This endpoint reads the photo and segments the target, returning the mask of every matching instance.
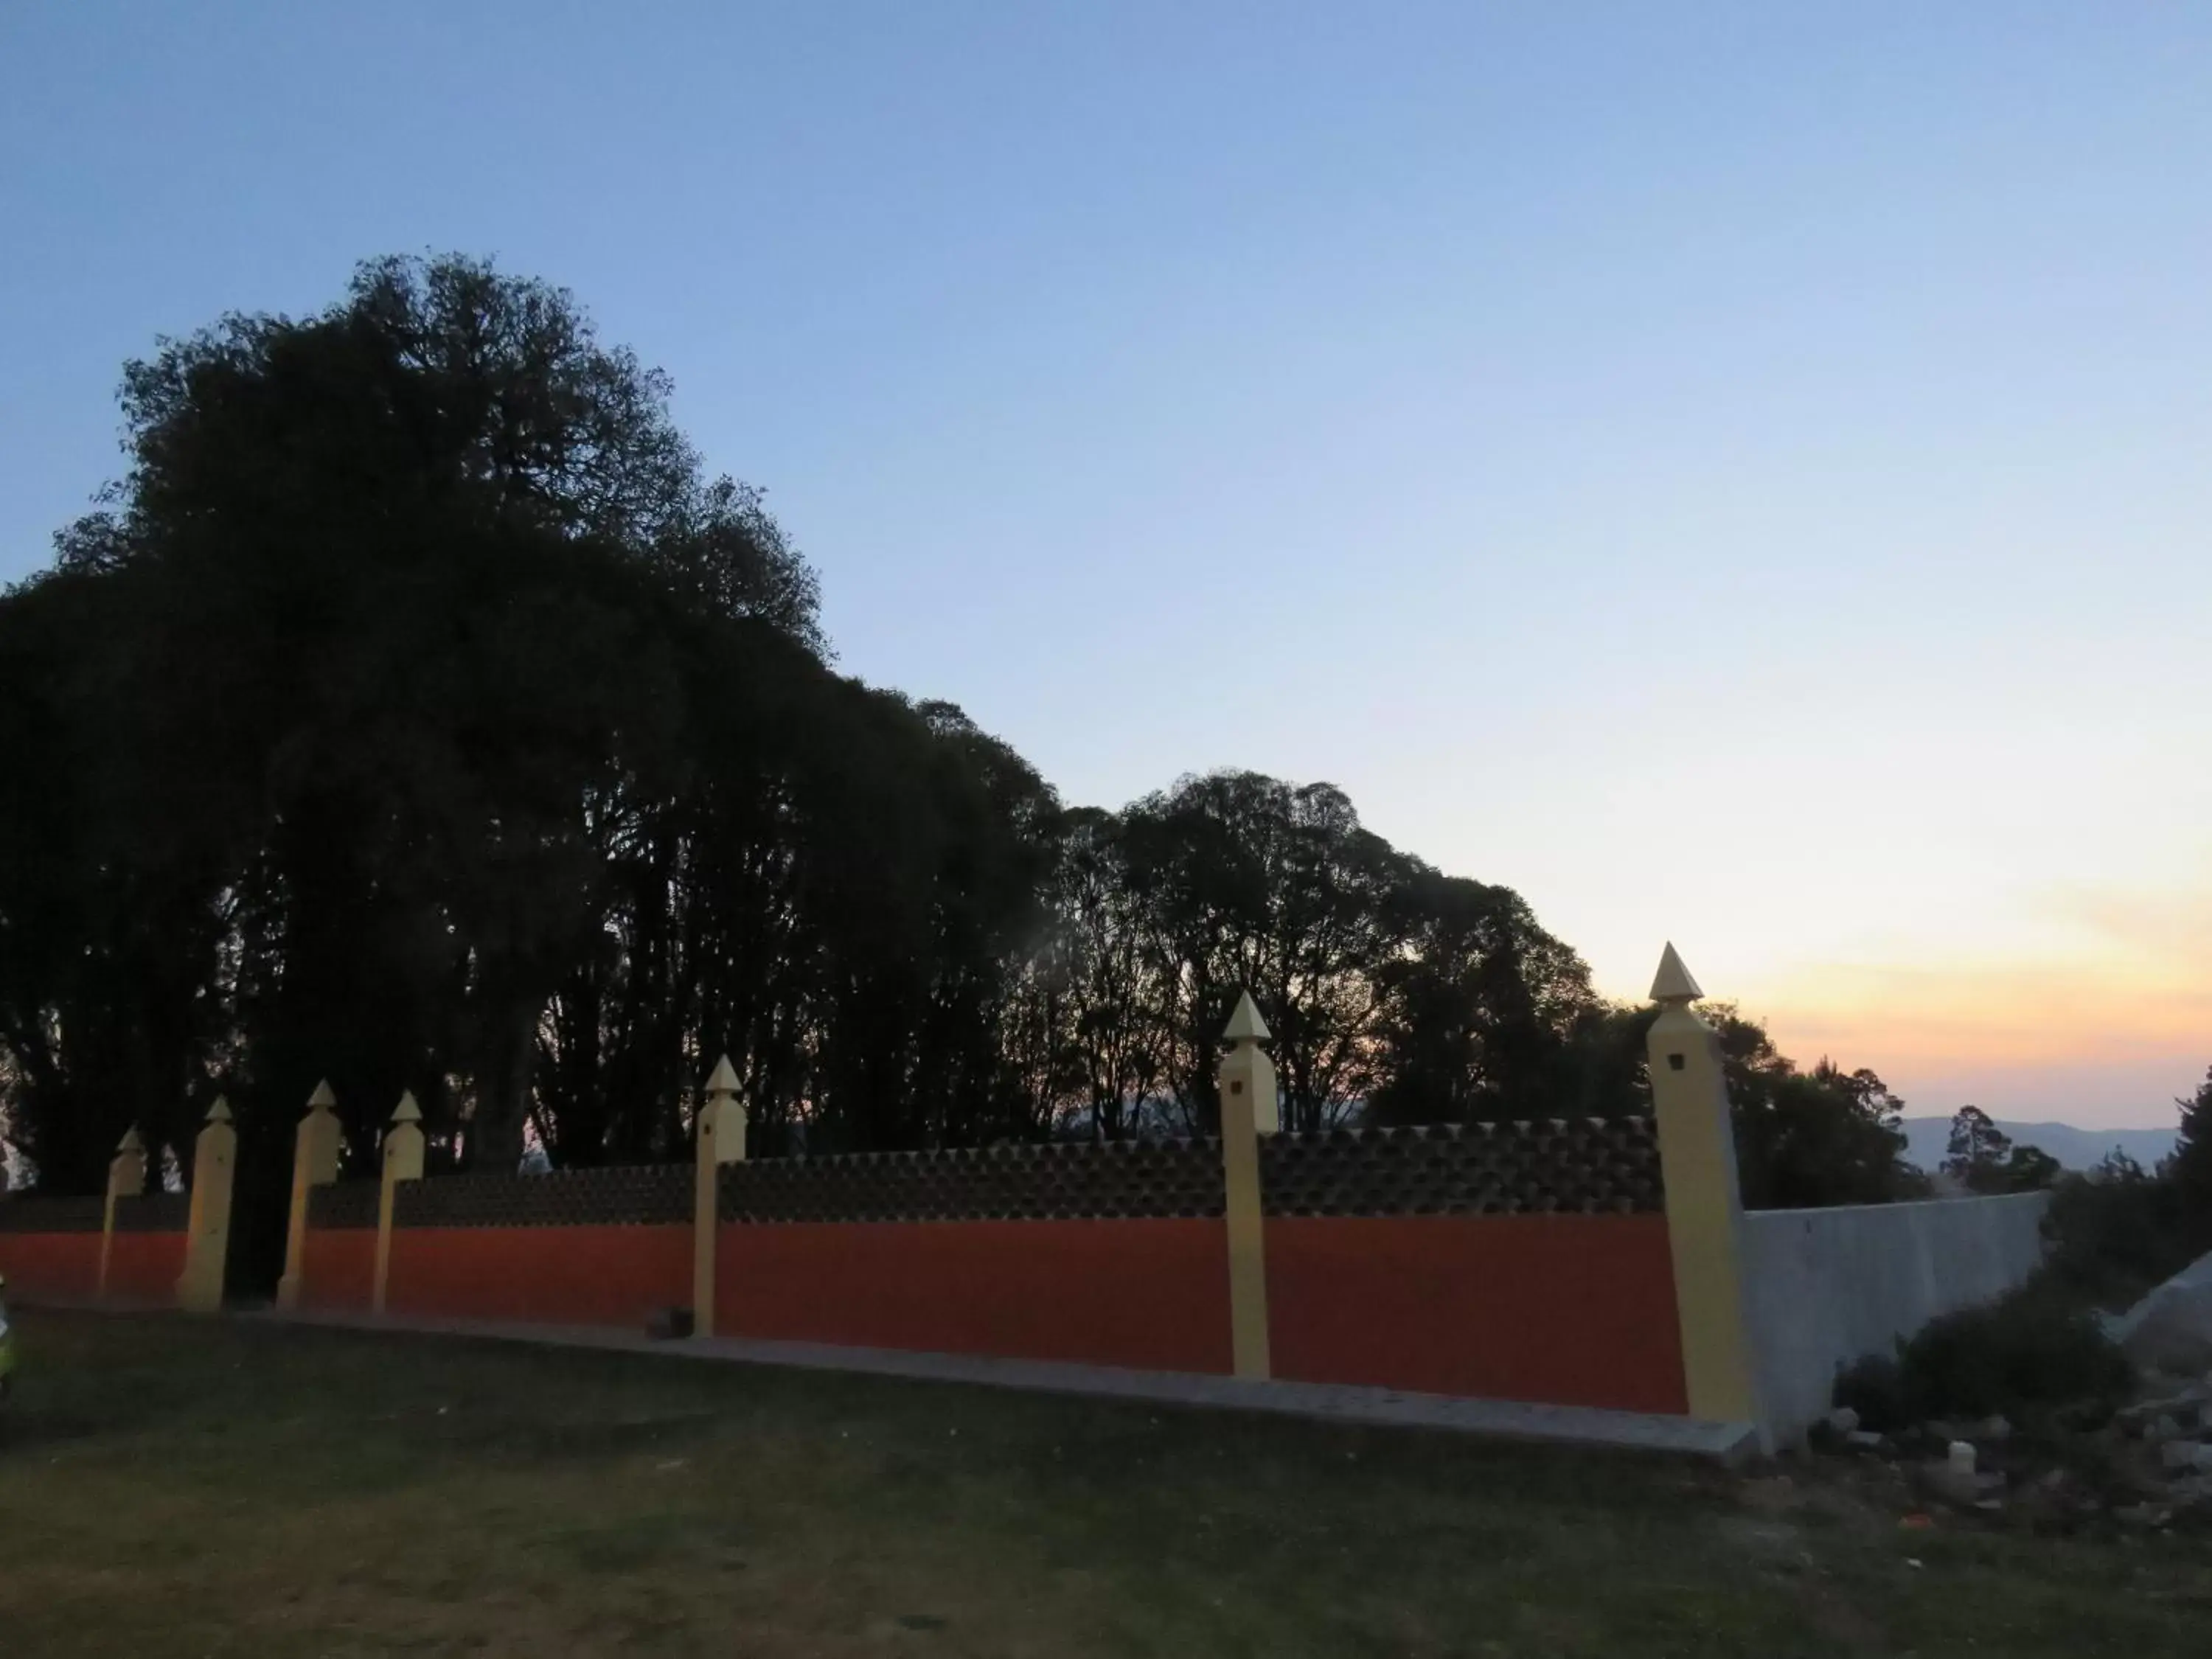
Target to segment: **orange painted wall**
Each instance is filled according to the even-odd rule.
[[[562,1324],[601,1324],[641,1329],[653,1311],[691,1304],[691,1227],[687,1224],[585,1226],[412,1228],[394,1231],[387,1292],[387,1313]]]
[[[1275,1375],[1285,1379],[1378,1385],[1409,1390],[1680,1414],[1687,1411],[1668,1237],[1663,1215],[1273,1218],[1266,1224],[1272,1358]]]
[[[301,1305],[305,1309],[337,1312],[365,1310],[372,1305],[376,1231],[373,1228],[309,1228],[304,1236]]]
[[[716,1331],[719,1335],[1089,1363],[1134,1368],[1226,1373],[1231,1365],[1224,1229],[1218,1219],[1133,1218],[1112,1220],[724,1224],[718,1237]]]
[[[169,1306],[176,1301],[176,1281],[185,1268],[186,1236],[185,1232],[118,1232],[113,1236],[106,1289],[108,1298],[122,1303]]]
[[[73,1299],[91,1298],[96,1292],[101,1237],[98,1231],[46,1232],[0,1231],[0,1274],[6,1278],[9,1291],[31,1301],[44,1297]]]

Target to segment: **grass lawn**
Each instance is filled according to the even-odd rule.
[[[1902,1532],[1896,1507],[1840,1482],[1747,1478],[1680,1464],[882,1380],[240,1322],[29,1312],[20,1320],[26,1375],[0,1447],[0,1652],[15,1659],[54,1656],[680,1655],[1473,1655],[2126,1654],[2132,1659],[2212,1653],[2212,1549],[2198,1539],[2038,1539],[1957,1523]]]

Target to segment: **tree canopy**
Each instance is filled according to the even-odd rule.
[[[1235,771],[1186,778],[1118,811],[1068,806],[1024,758],[951,707],[866,686],[832,667],[814,574],[749,486],[710,474],[671,418],[667,379],[601,341],[568,293],[464,258],[372,261],[331,308],[307,318],[232,315],[125,370],[125,476],[58,539],[54,564],[0,600],[0,1104],[9,1139],[55,1190],[94,1190],[125,1127],[183,1166],[209,1098],[225,1091],[240,1122],[242,1273],[270,1275],[295,1118],[317,1079],[331,1078],[358,1167],[403,1087],[422,1101],[436,1157],[510,1168],[531,1143],[559,1164],[682,1157],[696,1080],[726,1051],[762,1150],[893,1148],[1209,1127],[1218,1031],[1243,987],[1267,1013],[1290,1128],[1631,1111],[1642,1101],[1641,1016],[1601,1002],[1581,960],[1510,890],[1442,874],[1366,830],[1341,790]],[[1870,1073],[1800,1074],[1739,1021],[1732,1063],[1752,1179],[1780,1194],[1875,1191],[1893,1164],[1893,1103]]]

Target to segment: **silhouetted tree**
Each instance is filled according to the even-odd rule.
[[[1943,1170],[1970,1187],[1987,1178],[1987,1172],[2002,1166],[2013,1146],[2010,1139],[1999,1131],[1986,1114],[1977,1106],[1966,1105],[1954,1115],[1948,1134]]]
[[[2212,1227],[2212,1068],[2208,1068],[2206,1079],[2192,1097],[2176,1099],[2180,1118],[2179,1137],[2166,1170],[2186,1203],[2200,1213],[2208,1227]]]
[[[666,378],[600,341],[569,295],[465,258],[372,261],[332,307],[305,319],[234,315],[125,368],[126,476],[58,539],[54,565],[0,600],[0,1126],[53,1190],[94,1191],[126,1127],[184,1162],[210,1095],[227,1091],[240,1122],[238,1275],[274,1278],[295,1121],[319,1077],[337,1089],[349,1171],[365,1174],[398,1091],[414,1090],[441,1158],[511,1169],[530,1144],[558,1165],[684,1157],[697,1080],[727,1052],[762,1154],[1211,1128],[1219,1030],[1246,987],[1273,1027],[1286,1128],[1627,1111],[1644,1105],[1643,1011],[1607,1008],[1579,959],[1510,890],[1443,875],[1369,832],[1340,789],[1235,770],[1184,779],[1119,812],[1067,808],[1025,760],[952,707],[866,688],[829,666],[815,576],[749,486],[708,475],[668,415]],[[1880,1187],[1894,1107],[1871,1073],[1797,1073],[1743,1027],[1738,1129],[1759,1190],[1820,1202]]]

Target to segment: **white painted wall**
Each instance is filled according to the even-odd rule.
[[[1829,1407],[1835,1373],[1864,1355],[1887,1351],[1941,1314],[1993,1300],[2028,1277],[2043,1259],[2039,1224],[2050,1195],[2032,1194],[1915,1203],[1748,1212],[1745,1218],[1746,1295],[1766,1426],[1777,1442],[1793,1443]]]

